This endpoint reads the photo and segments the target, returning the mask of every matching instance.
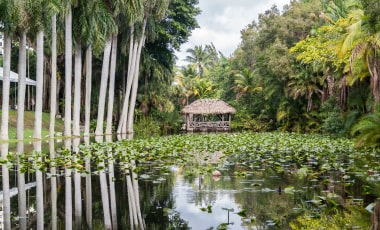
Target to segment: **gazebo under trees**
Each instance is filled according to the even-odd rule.
[[[222,131],[226,132],[231,130],[231,123],[232,115],[237,110],[225,102],[221,100],[217,99],[199,99],[190,104],[186,106],[181,110],[181,114],[185,116],[185,123],[183,129],[188,132],[201,132],[218,131]]]

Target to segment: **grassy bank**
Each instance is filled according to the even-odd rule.
[[[35,115],[34,111],[25,111],[24,118],[24,136],[25,140],[32,139],[33,134],[34,130]],[[9,142],[16,141],[17,114],[17,110],[10,110],[9,113],[9,124],[8,122],[9,128]],[[49,135],[50,115],[49,113],[43,113],[42,118],[42,138],[43,138]],[[56,119],[55,126],[55,130],[56,132],[60,132],[62,133],[64,129],[64,124],[62,119]],[[2,112],[0,109],[0,114],[1,116]]]

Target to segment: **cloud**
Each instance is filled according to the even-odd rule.
[[[182,65],[186,64],[183,60],[187,55],[186,50],[192,48],[196,45],[203,45],[213,43],[218,51],[220,51],[227,57],[231,56],[234,51],[237,47],[241,40],[240,35],[240,31],[255,20],[257,22],[258,15],[269,9],[275,4],[281,10],[285,4],[289,4],[289,0],[219,0],[200,0],[199,6],[202,12],[197,18],[200,28],[195,29],[192,33],[192,35],[187,43],[181,46],[181,51],[176,53],[178,58],[177,65]]]

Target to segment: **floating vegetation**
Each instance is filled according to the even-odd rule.
[[[324,221],[323,213],[345,216],[346,210],[358,207],[367,212],[364,207],[374,200],[363,200],[364,196],[374,199],[380,196],[380,164],[378,150],[366,148],[354,148],[353,142],[349,139],[341,138],[333,139],[329,137],[315,134],[309,135],[290,133],[247,133],[181,135],[143,139],[137,139],[106,143],[94,143],[90,145],[82,145],[79,152],[75,155],[70,149],[63,149],[57,153],[54,158],[50,158],[48,154],[36,152],[20,154],[9,153],[7,159],[0,159],[0,163],[10,165],[20,163],[22,172],[32,172],[38,169],[45,172],[51,167],[57,167],[57,174],[48,174],[48,178],[64,175],[59,171],[65,168],[73,169],[82,174],[88,173],[83,164],[88,158],[96,168],[91,173],[96,173],[101,170],[108,171],[108,162],[115,162],[119,170],[127,175],[132,171],[140,174],[138,180],[149,181],[158,186],[166,181],[165,175],[174,170],[184,170],[183,175],[194,178],[219,172],[216,176],[218,180],[230,180],[237,177],[242,178],[240,182],[243,186],[247,185],[244,190],[270,195],[276,193],[294,197],[295,202],[301,201],[302,205],[290,209],[297,221],[292,227],[302,227],[317,221],[307,222],[310,217],[317,217]],[[282,179],[278,175],[292,178],[291,184],[285,184],[281,187],[270,187],[265,184],[267,179]],[[342,195],[337,195],[338,190],[343,194],[350,195],[354,193],[352,184],[359,184],[363,197],[346,197],[344,202]],[[267,219],[262,221],[268,226],[279,226],[286,217],[279,217],[279,219]],[[249,211],[244,209],[237,214],[254,222],[259,222],[259,217],[251,219]],[[202,211],[212,213],[212,206],[202,207]],[[350,222],[350,226],[367,226],[361,223]],[[233,173],[227,174],[228,169],[234,167]],[[319,194],[313,194],[318,190]]]

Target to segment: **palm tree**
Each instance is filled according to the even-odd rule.
[[[36,79],[37,83],[36,90],[36,97],[34,130],[33,137],[37,139],[41,139],[42,125],[42,117],[43,95],[44,71],[44,37],[45,15],[49,14],[48,8],[45,7],[46,1],[44,0],[32,1],[29,10],[31,20],[32,19],[30,23],[31,27],[31,31],[36,34],[36,56],[37,54],[36,63]]]
[[[132,62],[134,66],[133,71],[131,74],[133,80],[132,83],[130,103],[128,113],[127,122],[123,124],[127,126],[125,128],[127,133],[133,133],[133,129],[134,113],[137,95],[138,84],[139,70],[140,66],[141,50],[145,43],[146,37],[146,32],[145,34],[147,22],[149,17],[151,17],[158,21],[162,19],[169,5],[169,1],[165,0],[157,1],[159,0],[155,0],[151,1],[144,1],[144,16],[142,21],[141,34],[139,40],[135,40],[135,46],[137,46],[137,52],[134,52],[134,55],[132,59]]]
[[[14,27],[18,25],[17,5],[15,5],[15,1],[11,0],[5,0],[0,2],[0,19],[3,23],[4,33],[4,41],[3,47],[4,45],[3,56],[3,81],[2,88],[3,86],[2,101],[2,115],[1,122],[0,139],[4,140],[8,140],[8,128],[9,106],[9,101],[10,79],[11,53],[11,40],[16,28]]]
[[[18,69],[18,95],[17,100],[18,104],[17,111],[17,123],[16,138],[20,140],[24,140],[24,113],[25,105],[24,107],[25,97],[25,88],[26,66],[26,38],[27,22],[24,21],[19,24],[20,36],[19,50]],[[26,15],[25,2],[24,5],[20,5],[20,14]]]
[[[127,4],[123,5],[125,10],[124,9],[125,17],[127,18],[126,22],[128,26],[129,30],[129,52],[128,65],[127,82],[125,88],[125,92],[123,92],[124,97],[123,102],[121,113],[117,130],[117,133],[127,133],[127,119],[129,108],[131,90],[135,68],[135,58],[134,58],[137,54],[138,44],[135,40],[134,35],[135,37],[135,25],[134,27],[135,22],[139,20],[143,15],[143,0],[138,1],[138,2],[131,4],[132,2],[128,0]]]
[[[117,26],[113,19],[108,25],[105,35],[107,38],[104,48],[102,69],[101,78],[99,97],[98,106],[98,111],[97,122],[95,131],[95,135],[103,135],[103,130],[104,114],[106,98],[107,89],[108,77],[110,77],[109,95],[108,106],[107,129],[106,132],[111,134],[112,130],[112,120],[114,85],[114,81],[116,66],[117,34],[116,36]],[[114,16],[119,16],[120,10],[124,8],[126,2],[120,1],[116,1],[113,6]],[[111,58],[111,49],[113,50],[112,57],[112,61]],[[111,71],[109,67],[111,63]]]
[[[342,48],[342,53],[345,53],[351,51],[351,72],[353,72],[354,65],[360,62],[367,67],[368,74],[370,77],[370,85],[375,102],[376,103],[380,103],[380,71],[379,56],[378,51],[380,47],[380,29],[373,25],[374,23],[370,21],[371,16],[365,14],[364,10],[360,9],[356,9],[351,12],[348,17],[352,23],[348,28],[348,32],[345,37],[343,43]],[[370,7],[376,7],[375,6],[368,6]]]
[[[18,8],[24,8],[19,6],[15,3],[19,3],[12,0],[5,0],[0,2],[0,20],[3,24],[4,31],[4,35],[3,66],[3,83],[2,85],[3,89],[2,98],[3,96],[2,105],[2,115],[1,120],[0,139],[7,141],[9,137],[8,132],[9,103],[10,76],[11,54],[11,40],[18,24],[19,16]],[[3,209],[3,225],[4,229],[11,229],[11,212],[9,182],[9,170],[7,165],[3,163],[2,168],[2,183],[3,199],[2,203]],[[8,151],[8,145],[9,144],[5,143],[0,146],[1,154],[2,159],[7,159]],[[20,213],[24,210],[21,206]],[[20,185],[22,188],[22,181],[20,181]],[[25,223],[20,223],[23,225]],[[19,200],[22,201],[22,198]]]
[[[307,106],[307,112],[310,112],[312,109],[312,98],[314,94],[322,94],[321,86],[324,82],[324,78],[320,77],[314,76],[305,69],[304,71],[300,70],[298,74],[293,74],[295,75],[290,76],[290,79],[288,83],[289,93],[289,95],[296,99],[301,96],[304,96],[308,103]]]
[[[201,78],[198,76],[191,80],[193,80],[193,95],[200,99],[209,98],[213,98],[218,97],[217,95],[218,93],[216,89],[215,90],[215,86],[209,79]]]
[[[195,95],[194,88],[194,79],[197,75],[197,74],[194,67],[189,65],[183,68],[175,73],[174,81],[176,82],[178,88],[180,100],[182,105],[188,105],[189,103],[189,99],[190,97]]]
[[[235,78],[233,87],[238,93],[236,97],[239,98],[243,96],[243,95],[247,95],[250,101],[253,93],[257,92],[262,91],[262,87],[258,86],[259,83],[256,78],[254,72],[249,69],[250,68],[245,68],[243,71],[234,75]]]
[[[74,82],[74,96],[73,119],[73,136],[80,136],[80,113],[81,97],[82,59],[82,45],[87,46],[86,57],[86,85],[88,86],[86,89],[86,105],[87,105],[85,113],[87,113],[86,122],[87,120],[85,135],[89,135],[90,95],[91,91],[92,57],[92,44],[96,44],[98,42],[103,40],[104,35],[102,34],[104,31],[99,31],[99,27],[102,28],[96,23],[104,23],[103,11],[107,11],[106,7],[99,1],[93,1],[90,3],[81,0],[73,10],[74,20],[74,24],[73,33],[76,38],[75,49],[75,59]]]
[[[189,62],[190,64],[196,68],[197,72],[200,77],[204,77],[208,72],[208,68],[214,63],[218,60],[218,55],[214,45],[211,42],[211,45],[206,45],[204,49],[202,45],[197,45],[193,48],[190,48],[185,51],[191,55],[186,56],[185,60]]]
[[[20,140],[24,140],[24,114],[25,88],[26,66],[26,38],[27,22],[23,21],[19,23],[20,38],[19,47],[18,72],[18,95],[17,100],[18,104],[17,111],[17,121],[16,138]],[[22,166],[20,161],[18,160],[17,182],[18,186],[18,213],[20,217],[26,216],[26,203],[25,180],[25,174],[21,171]],[[19,11],[21,18],[25,18],[26,13],[26,9],[25,2],[19,1]],[[24,142],[17,142],[17,154],[18,156],[24,152]],[[19,229],[27,229],[27,222],[26,218],[20,218],[19,225]]]
[[[106,132],[104,133],[111,135],[112,133],[112,127],[113,109],[114,99],[115,79],[116,66],[117,46],[117,35],[113,35],[112,38],[112,47],[110,65],[110,77],[108,95],[108,106],[107,115]]]
[[[355,141],[357,146],[366,146],[373,147],[375,148],[380,147],[380,110],[375,113],[366,115],[360,119],[360,121],[355,125],[354,126],[351,131],[351,134],[355,136],[356,134],[356,139]]]
[[[85,110],[85,114],[84,135],[88,137],[90,130],[90,121],[91,99],[92,67],[92,61],[93,49],[97,54],[103,49],[107,34],[115,28],[114,23],[111,12],[108,9],[104,1],[100,0],[95,1],[81,1],[80,6],[82,10],[79,22],[81,26],[77,26],[80,31],[81,40],[86,48],[86,54],[85,58],[86,68],[86,77]]]

